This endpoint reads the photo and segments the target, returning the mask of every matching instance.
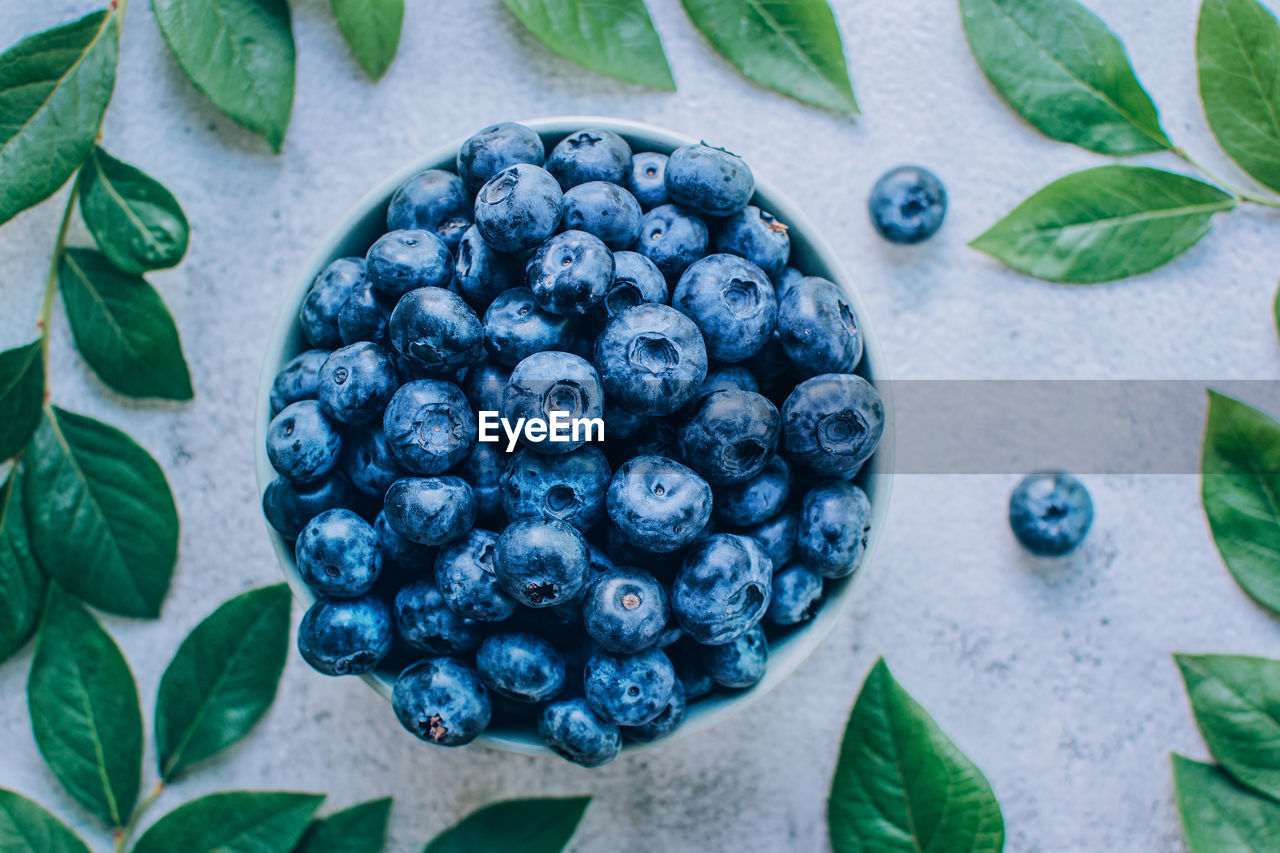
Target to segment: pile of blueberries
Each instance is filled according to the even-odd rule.
[[[716,691],[745,689],[764,676],[770,642],[814,616],[829,583],[855,572],[869,535],[869,500],[854,481],[885,428],[883,404],[873,385],[855,373],[864,349],[857,318],[840,287],[791,267],[788,227],[753,204],[753,173],[737,155],[701,143],[671,153],[635,152],[618,134],[593,128],[571,134],[546,153],[540,136],[520,124],[484,128],[460,148],[455,172],[432,169],[408,179],[389,202],[386,233],[362,257],[336,260],[316,279],[297,321],[312,348],[291,359],[274,380],[266,452],[279,477],[266,488],[262,505],[272,527],[295,544],[299,574],[318,597],[299,625],[298,649],[312,668],[329,675],[395,672],[393,710],[406,730],[445,747],[469,743],[492,723],[535,731],[556,753],[588,767],[611,761],[625,740],[649,742],[679,727],[688,705]],[[604,422],[603,441],[588,428],[555,442],[522,430],[517,441],[479,441],[483,412],[512,424],[565,419]]]

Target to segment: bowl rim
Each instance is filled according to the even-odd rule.
[[[673,734],[648,743],[624,742],[622,756],[670,744],[707,729],[745,710],[793,673],[832,632],[852,600],[856,588],[864,587],[887,516],[893,478],[894,436],[893,404],[885,357],[864,304],[850,276],[830,243],[788,196],[757,174],[752,203],[764,207],[804,239],[825,276],[837,284],[850,300],[862,334],[864,353],[857,372],[868,375],[884,401],[885,430],[865,472],[873,487],[866,489],[871,503],[870,530],[859,568],[826,597],[824,605],[807,625],[786,637],[784,659],[778,660],[773,648],[764,678],[750,688],[697,703]],[[265,489],[276,476],[265,451],[266,431],[271,418],[270,395],[275,374],[287,362],[299,307],[318,274],[338,256],[345,240],[376,208],[384,208],[398,187],[418,172],[452,163],[466,137],[434,147],[389,175],[354,204],[325,236],[283,298],[264,354],[254,425],[254,447],[259,506]],[[653,125],[607,116],[572,115],[537,118],[520,122],[544,137],[562,137],[587,127],[609,130],[638,143],[635,148],[665,152],[700,141]],[[295,597],[308,607],[317,598],[303,582],[296,569],[293,545],[270,526],[259,511],[281,569]],[[475,739],[476,744],[501,751],[540,757],[557,757],[553,751],[534,736],[487,731]],[[391,686],[371,672],[359,677],[389,703]]]

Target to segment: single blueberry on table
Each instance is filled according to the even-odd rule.
[[[389,204],[387,215],[387,231],[420,230],[434,233],[451,249],[457,246],[462,235],[471,225],[473,207],[470,196],[458,175],[444,170],[430,169],[411,177],[394,194]]]
[[[709,240],[709,232],[706,223],[696,215],[673,204],[664,204],[647,211],[642,220],[640,236],[636,245],[636,251],[650,259],[669,280],[676,280],[693,263],[706,254]]]
[[[476,442],[467,456],[460,462],[455,470],[472,486],[477,505],[477,518],[480,522],[500,525],[505,523],[501,492],[501,478],[511,457],[497,442]]]
[[[620,251],[614,253],[615,270],[613,282],[604,297],[600,306],[606,319],[611,319],[629,308],[646,303],[666,303],[669,294],[665,278],[650,259],[636,252]]]
[[[594,712],[583,697],[575,697],[554,702],[543,708],[539,715],[537,727],[539,737],[556,753],[567,760],[585,767],[596,767],[607,763],[616,757],[621,748],[621,736],[616,725],[603,719]]]
[[[794,562],[774,572],[771,583],[771,600],[765,616],[766,620],[780,626],[791,626],[807,621],[815,614],[820,604],[823,592],[823,578],[800,562]]]
[[[375,520],[374,525],[383,559],[384,569],[395,569],[402,573],[416,576],[431,565],[435,555],[435,549],[410,540],[393,529],[387,521],[385,511],[380,511]]]
[[[503,122],[486,127],[465,141],[460,148],[457,157],[457,172],[467,188],[473,191],[479,188],[496,174],[518,163],[524,163],[541,167],[545,158],[545,148],[538,134],[526,126],[512,122]]]
[[[776,407],[765,397],[757,393],[739,390],[720,390],[707,395],[697,402],[679,433],[681,456],[710,483],[718,485],[743,482],[760,473],[774,455],[781,429],[781,419]]]
[[[777,319],[777,304],[773,287],[763,270],[746,259],[726,254],[714,254],[695,261],[681,276],[672,294],[672,306],[692,319],[702,333],[709,357],[720,362],[731,363],[742,361],[760,350],[775,330]]]
[[[885,417],[883,401],[873,386],[861,377],[848,374],[823,374],[801,382],[788,396],[782,408],[783,446],[790,461],[803,465],[826,477],[850,478],[857,474],[865,460],[872,455],[883,433]]]
[[[448,248],[442,240],[434,234],[426,231],[409,230],[388,232],[375,242],[366,255],[368,279],[374,290],[392,299],[398,299],[412,290],[427,287],[447,287],[452,277],[452,259]]]
[[[478,228],[472,225],[462,236],[455,250],[454,279],[459,294],[478,311],[486,307],[499,294],[521,283],[521,271],[510,256],[499,253],[486,243]]]
[[[500,481],[500,492],[503,509],[508,519],[533,518],[549,518],[566,522],[585,533],[603,517],[605,500],[612,472],[603,452],[595,447],[587,445],[567,454],[547,455],[532,452],[527,449],[518,451],[506,466]]]
[[[333,351],[322,366],[318,375],[317,391],[320,404],[327,416],[348,424],[365,423],[379,416],[399,384],[397,369],[391,354],[386,348],[372,342],[359,342]]]
[[[755,189],[754,175],[743,159],[723,149],[700,143],[683,146],[670,154],[665,169],[664,181],[668,193],[673,201],[706,216],[725,217],[744,210]]]
[[[367,268],[362,258],[342,258],[334,261],[320,273],[308,292],[299,311],[299,321],[304,337],[313,347],[333,349],[342,345],[338,322],[339,313],[356,286],[365,281]]]
[[[1058,472],[1042,472],[1027,476],[1020,482],[1011,495],[1009,507],[1009,523],[1017,539],[1028,551],[1039,556],[1063,556],[1078,547],[1088,532],[1093,519],[1093,505],[1087,489],[1075,476]]]
[[[510,369],[526,357],[545,350],[566,350],[573,341],[574,333],[572,318],[544,310],[535,299],[532,291],[524,287],[517,287],[505,291],[496,297],[489,306],[484,316],[485,347],[491,360]]]
[[[563,194],[560,186],[548,172],[534,165],[518,164],[509,167],[494,175],[478,192],[474,208],[475,224],[484,240],[497,251],[512,253],[536,247],[553,234],[561,219]]]
[[[891,242],[903,244],[919,243],[933,236],[942,225],[947,210],[947,194],[941,181],[929,170],[916,166],[900,166],[884,174],[873,187],[868,204],[872,224],[880,235]]]
[[[273,417],[290,404],[307,399],[316,399],[318,394],[318,378],[320,369],[330,353],[326,350],[312,349],[304,352],[287,362],[274,378],[270,398],[271,413]]]
[[[792,364],[805,377],[826,373],[850,373],[862,358],[863,343],[856,316],[842,291],[834,283],[822,278],[806,277],[793,284],[778,309],[777,334]]]
[[[548,640],[535,634],[520,632],[491,635],[484,639],[476,655],[476,667],[482,679],[495,693],[520,702],[535,703],[551,699],[562,691],[566,676],[566,664],[564,658]]]
[[[626,181],[626,186],[639,203],[643,209],[647,210],[670,202],[665,185],[665,170],[668,159],[667,155],[656,152],[641,152],[633,155],[631,168]]]
[[[840,578],[852,573],[857,567],[866,548],[870,529],[870,502],[863,489],[846,482],[834,482],[812,489],[805,495],[801,509],[797,541],[798,552],[806,566],[826,578]]]
[[[428,287],[414,290],[401,297],[391,315],[389,330],[390,340],[395,349],[413,365],[432,375],[445,376],[470,365],[483,357],[484,329],[479,317],[459,296],[443,288]]]
[[[730,534],[715,534],[702,541],[688,553],[672,585],[671,606],[679,624],[688,637],[700,643],[711,645],[725,644],[741,636],[760,621],[770,602],[772,562],[761,544],[751,537]]]
[[[521,442],[536,452],[547,454],[562,454],[571,452],[598,435],[599,430],[579,429],[575,441],[571,423],[581,419],[602,419],[604,410],[604,392],[600,377],[591,363],[578,356],[563,352],[547,351],[534,354],[521,361],[513,370],[503,397],[501,412],[510,424],[516,424],[521,419],[542,419],[551,427],[552,413],[564,413],[558,420],[562,432],[568,433],[569,441],[531,440],[526,431],[521,429]]]
[[[655,646],[667,626],[670,612],[665,590],[652,574],[642,569],[622,567],[608,570],[594,578],[587,590],[583,603],[583,619],[586,632],[605,650],[617,653],[635,653]]]
[[[474,494],[469,484],[457,476],[426,477],[405,477],[393,483],[385,497],[384,510],[388,524],[398,533],[415,542],[426,545],[439,545],[457,538],[472,528],[476,515],[476,504]]]
[[[363,494],[381,500],[393,481],[405,474],[389,449],[380,423],[375,422],[350,428],[345,441],[342,462],[342,469],[355,488]]]
[[[623,185],[632,163],[632,152],[628,143],[615,133],[603,129],[589,128],[570,135],[558,143],[547,157],[546,168],[565,190],[594,180]]]
[[[482,622],[501,622],[511,617],[519,607],[518,602],[503,591],[496,578],[494,567],[494,559],[498,536],[491,531],[474,528],[465,535],[442,547],[436,556],[433,570],[436,584],[449,607],[462,616]]]
[[[269,461],[280,475],[296,483],[312,483],[328,475],[338,463],[343,445],[343,437],[340,427],[324,413],[319,402],[315,400],[302,400],[288,406],[272,419],[267,430],[266,448]]]
[[[319,595],[337,598],[353,598],[363,595],[372,589],[382,569],[382,558],[376,531],[372,525],[350,509],[333,509],[323,512],[310,520],[299,536],[295,546],[295,554],[298,571],[304,582]]]
[[[376,291],[370,282],[365,281],[355,287],[339,312],[338,323],[342,344],[348,345],[363,341],[386,344],[387,340],[390,316],[396,300]]]
[[[719,522],[736,527],[745,527],[761,523],[774,516],[782,510],[791,492],[791,474],[788,464],[776,454],[758,474],[741,482],[719,486],[714,491],[713,517]]]
[[[467,368],[461,387],[469,403],[475,411],[500,411],[503,395],[511,372],[509,368],[496,363],[491,359],[486,358]]]
[[[664,415],[674,412],[691,399],[706,377],[708,366],[707,352],[702,336],[694,322],[667,305],[644,304],[623,311],[611,320],[595,342],[593,359],[609,398],[637,414]]]
[[[616,654],[601,650],[592,655],[587,662],[584,672],[584,684],[587,701],[598,715],[619,725],[639,725],[654,719],[666,706],[674,689],[675,673],[670,661],[661,650],[651,649],[634,654]]]
[[[374,669],[390,652],[393,640],[391,611],[382,599],[373,594],[351,599],[318,598],[307,611],[299,624],[297,646],[302,657],[315,671],[332,676],[364,674]]]
[[[399,636],[413,649],[435,655],[451,655],[468,653],[477,649],[485,635],[483,623],[472,620],[458,614],[448,607],[441,593],[429,578],[420,578],[402,587],[396,594],[394,600],[395,625]]]
[[[454,657],[427,658],[410,666],[400,674],[393,689],[392,700],[393,711],[404,728],[424,741],[444,746],[460,746],[471,742],[488,726],[492,713],[491,700],[487,689],[474,669]]]
[[[563,224],[565,228],[585,231],[599,238],[605,245],[614,250],[624,250],[634,244],[639,235],[642,216],[640,204],[630,192],[616,184],[600,181],[590,181],[571,188],[564,193]]]
[[[774,566],[782,566],[791,561],[796,553],[800,523],[799,514],[796,510],[785,510],[763,522],[742,529],[741,534],[755,539],[764,549]]]
[[[669,735],[683,722],[687,705],[685,690],[679,678],[677,677],[668,703],[658,715],[648,722],[635,726],[627,726],[620,729],[627,740],[640,743],[649,743]]]
[[[556,235],[544,242],[530,258],[526,266],[526,283],[540,306],[555,314],[574,316],[583,314],[602,301],[614,279],[615,267],[612,252],[598,237],[585,231],[569,230]]]
[[[790,255],[790,238],[787,226],[778,220],[771,214],[753,205],[748,205],[745,209],[735,214],[723,223],[713,242],[715,252],[733,254],[744,258],[759,266],[773,280],[782,274]]]
[[[494,553],[494,571],[501,588],[521,603],[531,607],[548,607],[566,602],[578,596],[586,581],[589,569],[589,558],[586,542],[575,528],[564,522],[552,519],[522,519],[511,522],[498,538]]]
[[[385,410],[382,427],[390,453],[408,470],[416,474],[434,475],[443,473],[468,455],[477,435],[477,423],[469,403],[461,390],[453,383],[432,379],[422,379],[403,384],[392,397]]]
[[[713,679],[722,686],[738,689],[750,687],[759,681],[765,673],[768,657],[768,644],[763,629],[757,624],[733,641],[721,645],[704,646],[702,650],[703,662]]]
[[[610,518],[627,541],[638,548],[658,553],[674,552],[690,543],[702,529],[710,517],[712,505],[712,491],[706,481],[691,469],[669,458],[651,455],[634,457],[621,465],[610,482],[607,498],[607,510]]]

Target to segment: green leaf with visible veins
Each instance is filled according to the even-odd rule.
[[[294,853],[379,853],[383,850],[392,803],[392,799],[388,797],[358,804],[319,820],[314,821]]]
[[[135,844],[132,853],[291,853],[306,830],[313,815],[324,799],[324,795],[267,791],[232,791],[207,795],[185,803],[156,821]]]
[[[71,177],[90,153],[114,88],[119,48],[117,15],[105,9],[28,37],[0,55],[0,225],[51,195]]]
[[[44,393],[45,377],[41,339],[0,353],[0,460],[11,458],[26,445],[39,422]]]
[[[43,609],[47,586],[47,579],[32,550],[24,503],[21,466],[16,466],[0,492],[0,661],[7,659],[25,645],[37,626]]]
[[[25,853],[30,850],[39,853],[92,853],[77,835],[43,807],[13,791],[0,788],[0,851],[7,853]]]
[[[1217,767],[1197,762],[1176,754],[1172,756],[1177,803],[1191,853],[1273,853],[1280,848],[1280,804],[1239,787]]]
[[[339,28],[359,63],[369,76],[376,80],[384,75],[396,56],[401,36],[404,11],[404,0],[332,0],[332,6]]]
[[[469,814],[462,821],[440,834],[426,846],[424,853],[473,853],[477,851],[519,851],[523,853],[559,853],[564,850],[574,833],[590,801],[591,797],[571,797],[567,798],[542,798],[511,800],[494,803]]]
[[[103,254],[121,271],[134,274],[170,267],[179,263],[187,250],[189,235],[189,226],[181,207],[167,188],[137,168],[117,160],[100,148],[96,148],[84,165],[80,177],[80,208],[82,216]]]

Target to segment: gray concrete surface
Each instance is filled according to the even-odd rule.
[[[1249,210],[1219,218],[1212,236],[1174,265],[1142,279],[1093,288],[1054,287],[1011,274],[964,245],[1049,178],[1103,159],[1041,138],[998,101],[969,56],[955,2],[851,0],[835,4],[864,116],[854,122],[804,107],[747,84],[707,49],[674,0],[650,0],[681,90],[661,95],[593,76],[545,52],[497,3],[411,0],[401,55],[383,83],[371,86],[348,55],[323,0],[294,1],[299,63],[296,109],[283,157],[220,116],[175,69],[143,0],[135,0],[124,34],[123,66],[104,136],[107,148],[164,180],[182,200],[193,226],[190,256],[179,269],[154,276],[181,328],[199,397],[187,406],[134,404],[108,394],[75,357],[63,319],[55,327],[52,392],[59,403],[127,427],[165,466],[184,514],[181,558],[162,622],[106,620],[135,667],[148,718],[160,673],[182,636],[219,601],[279,577],[257,510],[252,470],[251,419],[262,349],[282,295],[321,236],[376,181],[423,150],[499,119],[578,113],[636,118],[732,147],[792,196],[829,235],[856,278],[897,378],[1278,378],[1280,350],[1269,309],[1280,263],[1277,216]],[[360,681],[321,679],[292,656],[278,702],[253,737],[164,794],[156,813],[198,793],[241,786],[328,790],[332,807],[394,793],[394,850],[411,850],[476,806],[507,796],[590,792],[596,797],[574,842],[574,851],[818,851],[826,849],[824,804],[840,734],[861,680],[878,654],[989,776],[1003,806],[1011,851],[1142,851],[1182,849],[1168,766],[1170,749],[1205,758],[1169,654],[1176,650],[1280,654],[1278,626],[1235,587],[1210,542],[1194,477],[1088,477],[1098,511],[1095,528],[1081,553],[1057,564],[1035,562],[1019,551],[1003,520],[1011,476],[900,477],[873,574],[838,630],[797,673],[747,713],[691,740],[595,771],[472,749],[436,750],[412,741]],[[1194,82],[1194,1],[1089,0],[1125,41],[1175,140],[1239,182],[1205,128]],[[906,250],[881,243],[867,225],[863,201],[877,174],[905,160],[931,165],[948,183],[951,219],[932,243]],[[19,788],[73,821],[100,850],[108,843],[49,776],[32,741],[23,692],[30,650],[0,668],[0,786]],[[0,228],[0,346],[28,340],[59,211],[54,201]],[[4,1],[0,37],[3,44],[94,7],[92,0]]]

